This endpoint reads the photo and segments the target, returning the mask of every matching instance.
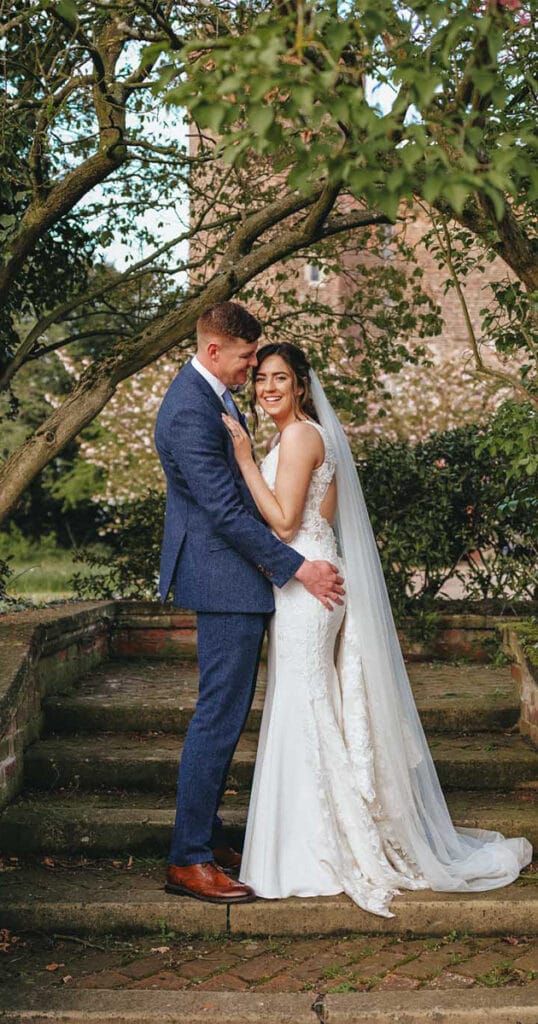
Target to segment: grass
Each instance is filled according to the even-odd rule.
[[[74,573],[81,568],[80,563],[75,562],[75,555],[73,551],[63,549],[45,550],[20,557],[16,557],[10,562],[14,575],[8,586],[8,594],[15,598],[19,598],[41,604],[76,597],[70,581]],[[92,571],[85,565],[84,570],[86,575]]]

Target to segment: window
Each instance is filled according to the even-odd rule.
[[[305,278],[308,284],[314,287],[322,286],[325,282],[326,273],[323,267],[321,267],[317,264],[308,263],[305,267]]]

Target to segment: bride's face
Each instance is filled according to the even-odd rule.
[[[284,359],[280,356],[275,354],[267,357],[260,366],[256,374],[255,390],[256,398],[262,409],[272,417],[279,420],[287,419],[293,414],[295,406],[294,396],[295,388],[295,375]]]

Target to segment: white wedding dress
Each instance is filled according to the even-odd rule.
[[[415,708],[394,709],[396,718],[372,716],[372,705],[382,705],[387,698],[378,685],[374,703],[367,682],[375,682],[373,669],[362,656],[369,639],[359,627],[357,601],[338,551],[335,533],[320,511],[326,490],[338,467],[339,451],[329,432],[311,421],[323,439],[326,458],[313,473],[300,528],[290,545],[309,559],[325,559],[342,567],[348,593],[348,606],[329,611],[294,578],[275,592],[275,610],[269,633],[267,690],[260,734],[240,877],[261,897],[318,896],[345,892],[364,910],[390,917],[389,903],[401,889],[479,890],[508,884],[531,859],[531,847],[525,839],[504,839],[499,833],[453,828]],[[262,463],[263,478],[274,489],[280,450],[276,445]],[[337,474],[338,500],[344,487]],[[398,730],[400,746],[390,739]],[[371,644],[383,646],[372,634]],[[428,802],[427,808],[420,807],[423,796]]]

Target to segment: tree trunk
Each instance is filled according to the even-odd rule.
[[[518,220],[512,207],[507,203],[501,223],[497,221],[491,202],[477,197],[474,202],[466,204],[464,211],[455,218],[487,247],[494,250],[510,268],[530,293],[538,291],[538,243]],[[449,216],[453,215],[444,204],[436,204],[442,213]],[[492,242],[492,235],[498,237]]]

